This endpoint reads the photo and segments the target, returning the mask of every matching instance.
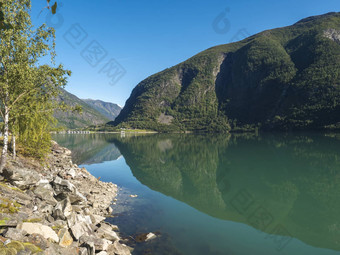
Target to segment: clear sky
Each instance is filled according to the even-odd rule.
[[[46,4],[46,0],[32,0],[32,17],[35,25],[45,23],[56,28],[57,34],[57,62],[62,63],[73,72],[66,89],[80,98],[86,98],[99,99],[124,105],[132,90],[140,81],[155,73],[179,63],[207,48],[239,39],[268,29],[290,25],[305,17],[322,14],[333,11],[340,11],[340,0],[236,0],[232,1],[220,0],[94,0],[57,0],[60,4],[56,15],[52,16],[46,10],[39,14]]]

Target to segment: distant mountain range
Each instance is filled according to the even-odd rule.
[[[110,120],[115,120],[115,119],[119,114],[122,108],[118,105],[113,103],[105,102],[100,100],[86,99],[81,99],[85,102],[90,106],[99,112],[103,115]]]
[[[73,107],[77,105],[82,106],[82,113],[70,112],[56,111],[54,115],[58,121],[58,126],[63,127],[69,129],[81,128],[94,125],[99,125],[104,124],[115,119],[115,118],[119,113],[121,109],[118,105],[111,103],[104,102],[99,100],[93,100],[89,99],[83,100],[72,94],[63,89],[57,99],[58,102],[63,102],[67,105]]]
[[[261,128],[271,130],[340,129],[340,13],[333,13],[306,18],[291,26],[264,31],[238,42],[212,47],[177,65],[149,77],[138,84],[133,90],[122,111],[112,124],[132,128],[150,129],[162,131],[178,131],[182,130],[222,132],[233,130],[243,130]]]

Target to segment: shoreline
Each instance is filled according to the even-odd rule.
[[[67,135],[74,134],[137,134],[135,133],[142,134],[157,134],[160,132],[154,131],[129,131],[125,132],[107,131],[73,131],[69,133],[67,132],[57,132],[53,131],[52,134],[63,134]]]
[[[84,168],[80,168],[72,162],[70,150],[60,146],[53,140],[51,152],[43,166],[38,161],[20,156],[15,160],[9,160],[0,178],[0,254],[41,254],[52,255],[56,254],[77,255],[92,255],[96,254],[103,255],[129,255],[133,249],[127,246],[120,236],[119,227],[105,221],[107,217],[111,215],[113,210],[111,206],[117,195],[118,190],[117,185],[109,182],[103,182],[93,176]]]

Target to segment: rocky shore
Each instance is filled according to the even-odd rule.
[[[9,161],[0,177],[0,254],[17,254],[24,255],[28,254],[65,255],[112,255],[126,255],[131,254],[132,248],[125,245],[119,234],[119,228],[104,221],[106,217],[111,215],[112,211],[111,205],[117,194],[117,188],[115,184],[102,182],[93,176],[84,168],[80,168],[71,161],[71,151],[58,145],[55,141],[52,146],[52,151],[43,166],[35,160],[19,157],[15,160]]]

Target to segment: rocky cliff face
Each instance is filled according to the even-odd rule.
[[[117,193],[117,188],[115,184],[101,182],[84,169],[72,163],[71,156],[71,151],[54,143],[52,149],[52,153],[47,160],[45,168],[33,160],[21,157],[14,161],[9,162],[0,177],[0,226],[1,230],[0,239],[0,254],[62,254],[88,255],[99,254],[120,254],[125,255],[130,254],[130,249],[125,245],[121,243],[118,227],[104,222],[106,216],[112,213],[111,204]]]
[[[120,114],[114,124],[129,127],[162,130],[200,130],[225,131],[244,127],[255,126],[270,129],[299,129],[340,128],[340,48],[339,41],[340,13],[331,13],[324,15],[307,18],[291,26],[282,28],[265,31],[236,43],[228,44],[214,47],[202,52],[186,61],[147,78],[135,87]]]

